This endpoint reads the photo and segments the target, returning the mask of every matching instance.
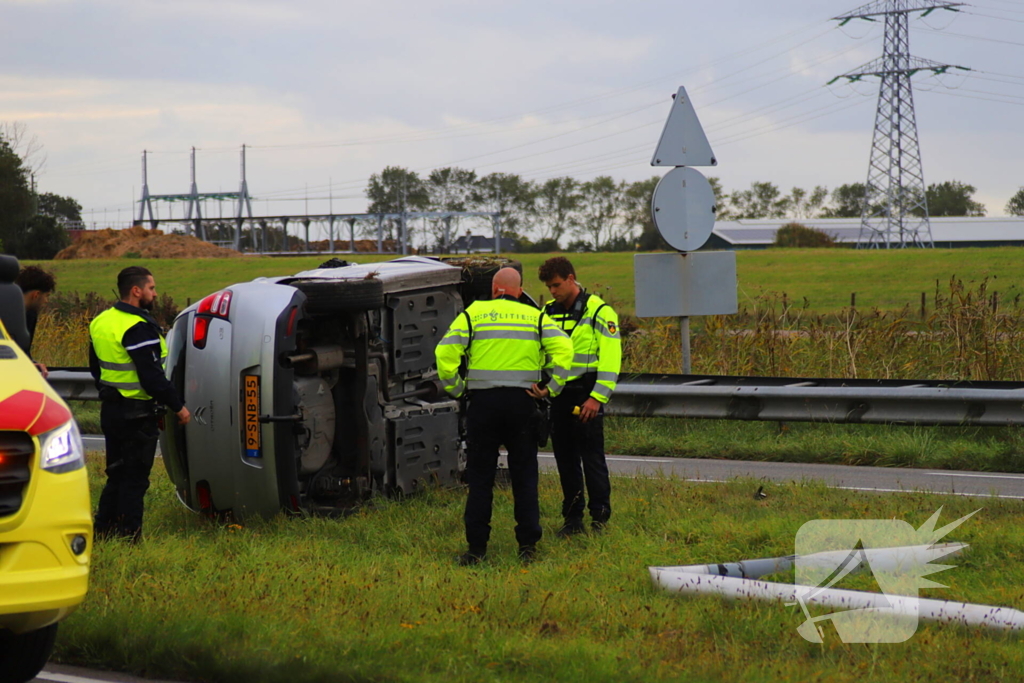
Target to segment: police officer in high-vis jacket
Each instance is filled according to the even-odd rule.
[[[540,381],[545,363],[551,366],[551,377],[547,385],[551,393],[557,395],[564,383],[572,360],[572,345],[568,337],[540,310],[518,301],[522,291],[520,274],[512,268],[503,268],[495,275],[492,282],[492,301],[475,301],[461,314],[456,317],[435,351],[439,378],[450,395],[458,397],[468,390],[466,478],[469,488],[464,517],[468,551],[458,558],[461,565],[473,565],[484,559],[490,537],[493,491],[500,445],[504,445],[508,453],[508,465],[514,499],[515,532],[521,561],[528,562],[533,559],[542,533],[539,513],[536,420],[536,403],[528,393]],[[464,357],[468,360],[464,378],[459,371]]]
[[[554,298],[545,305],[545,311],[572,339],[574,350],[573,363],[564,390],[551,400],[551,440],[563,492],[562,512],[564,523],[557,535],[566,537],[585,531],[583,519],[585,506],[584,483],[589,497],[589,509],[594,531],[602,530],[611,516],[610,483],[604,448],[603,409],[615,389],[621,365],[621,343],[617,313],[596,295],[587,292],[578,284],[572,263],[564,257],[553,257],[540,267],[539,276]]]
[[[158,406],[165,406],[175,413],[180,424],[188,424],[190,413],[164,372],[167,349],[158,324],[150,314],[157,295],[153,276],[147,268],[133,266],[122,270],[118,275],[117,286],[121,300],[95,318],[90,325],[90,367],[102,400],[101,427],[105,436],[107,481],[101,495],[95,521],[95,532],[98,537],[120,536],[137,543],[142,537],[143,502],[154,458],[158,435]]]

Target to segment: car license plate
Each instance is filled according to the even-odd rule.
[[[260,408],[260,377],[253,375],[244,375],[244,386],[243,401],[245,453],[246,457],[255,458],[261,457],[261,433],[259,420]]]

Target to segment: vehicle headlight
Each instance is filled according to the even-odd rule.
[[[73,471],[84,467],[84,449],[80,433],[76,421],[72,420],[64,425],[39,436],[42,468],[53,473],[63,473]]]

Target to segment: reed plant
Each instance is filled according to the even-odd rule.
[[[32,348],[33,358],[51,367],[83,367],[88,366],[89,324],[98,314],[113,305],[116,300],[112,297],[104,297],[92,292],[81,294],[77,292],[55,292],[50,298],[38,321]],[[178,308],[171,297],[158,296],[152,314],[159,324],[165,329],[171,324],[178,313]]]
[[[958,278],[951,278],[943,290],[936,289],[933,308],[924,314],[907,306],[897,311],[866,310],[848,307],[830,314],[813,313],[807,300],[797,305],[778,292],[761,295],[734,316],[714,316],[698,319],[692,338],[692,365],[694,374],[756,376],[885,379],[935,379],[993,381],[1021,381],[1024,377],[1024,310],[1019,297],[1000,303],[991,293],[985,280],[971,287]],[[634,330],[624,341],[624,372],[679,373],[681,340],[678,320],[652,319],[622,326]]]

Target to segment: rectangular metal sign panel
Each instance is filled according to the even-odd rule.
[[[637,317],[675,317],[728,314],[736,313],[738,309],[736,268],[736,256],[734,251],[696,252],[657,254],[639,254],[634,257],[634,275],[636,302]]]

